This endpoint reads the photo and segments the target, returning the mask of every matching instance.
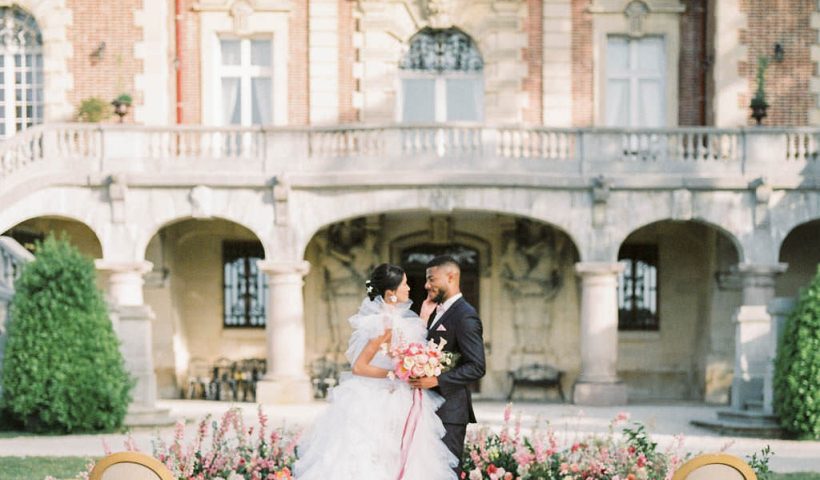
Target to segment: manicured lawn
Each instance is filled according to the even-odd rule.
[[[84,471],[89,458],[84,457],[0,457],[0,479],[7,480],[42,480],[49,475],[61,480],[76,479],[78,473]]]
[[[84,457],[0,457],[0,479],[7,480],[42,480],[49,474],[60,480],[73,480],[79,472],[84,471],[88,459]],[[772,480],[820,480],[820,473],[792,473],[790,474],[775,474]]]

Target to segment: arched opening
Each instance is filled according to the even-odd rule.
[[[59,238],[63,235],[82,253],[92,259],[98,259],[103,257],[102,246],[96,233],[88,226],[77,220],[54,216],[44,216],[26,220],[14,226],[2,234],[13,238],[27,249],[33,253],[36,242],[44,240],[48,235],[52,234]]]
[[[731,320],[734,310],[741,304],[741,284],[733,269],[740,257],[735,241],[717,227],[697,222],[685,222],[666,220],[647,225],[632,232],[620,246],[618,260],[625,267],[618,280],[619,326],[618,375],[627,383],[629,400],[704,400],[714,403],[728,403],[734,360],[734,330]]]
[[[416,211],[389,212],[350,219],[326,226],[317,232],[306,247],[305,258],[313,265],[305,283],[306,358],[313,375],[333,375],[346,368],[344,355],[350,330],[347,320],[357,310],[365,295],[365,281],[374,265],[385,262],[400,264],[407,272],[414,304],[426,297],[423,285],[425,265],[435,255],[447,253],[455,256],[462,265],[462,294],[478,310],[483,322],[488,371],[478,388],[484,398],[505,398],[509,388],[508,371],[533,363],[548,364],[566,372],[564,390],[568,391],[580,369],[579,338],[579,303],[574,268],[579,256],[575,244],[565,232],[549,224],[530,219],[490,212],[460,211],[444,214]],[[543,390],[516,390],[516,395],[541,399],[545,397]],[[550,390],[547,394],[556,399],[557,391]]]
[[[817,273],[817,269],[820,264],[820,247],[818,243],[820,236],[820,218],[797,226],[788,233],[781,245],[779,253],[779,261],[789,264],[785,273],[777,277],[776,288],[776,295],[780,297],[795,297],[799,295],[800,289],[806,287],[812,280]]]
[[[189,385],[189,378],[205,375],[210,378],[216,365],[266,358],[265,331],[269,300],[266,275],[257,268],[257,261],[265,257],[262,242],[252,231],[241,225],[222,219],[185,219],[163,226],[150,240],[145,251],[145,259],[153,263],[153,270],[147,275],[144,290],[145,301],[155,313],[153,345],[158,394],[162,398],[177,398],[181,395],[199,397],[204,394],[200,385]]]
[[[455,27],[441,29],[426,27],[418,32],[410,39],[408,51],[399,63],[401,84],[399,107],[399,117],[403,122],[424,123],[455,121],[481,121],[483,117],[483,102],[484,94],[483,71],[484,62],[474,42],[466,33]]]
[[[43,121],[43,89],[44,83],[43,70],[42,37],[35,18],[24,10],[16,6],[0,7],[0,62],[0,89],[3,93],[0,98],[0,137],[7,137]]]

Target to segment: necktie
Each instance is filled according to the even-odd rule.
[[[428,317],[427,329],[429,330],[432,326],[434,323],[438,313],[438,306],[431,314],[429,318]]]
[[[434,325],[435,321],[436,318],[440,316],[440,315],[443,310],[443,306],[442,304],[438,304],[435,309],[430,316],[428,320],[428,324],[427,326],[428,330]]]

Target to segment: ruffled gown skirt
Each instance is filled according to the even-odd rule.
[[[300,480],[397,480],[399,476],[402,433],[413,402],[413,391],[404,383],[351,375],[332,391],[328,408],[319,418],[298,447],[298,460],[294,469],[295,479]],[[458,461],[441,440],[446,432],[436,412],[444,400],[433,392],[423,391],[420,415],[402,478],[406,480],[448,480],[457,479],[453,470]]]

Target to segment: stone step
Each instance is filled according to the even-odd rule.
[[[750,423],[750,424],[767,426],[778,425],[778,421],[775,415],[766,413],[761,410],[745,410],[726,409],[717,412],[718,420],[740,422]]]
[[[745,403],[747,409],[752,410],[762,410],[764,402],[763,399],[756,399],[752,400],[747,400]]]
[[[170,409],[163,409],[154,407],[132,406],[129,409],[124,421],[124,426],[132,428],[158,427],[169,426],[173,425],[177,422],[176,418],[170,416]]]
[[[783,438],[784,433],[781,427],[776,423],[770,423],[766,424],[754,422],[716,419],[717,420],[695,420],[689,421],[692,425],[714,431],[722,435],[745,437],[769,438],[776,439]]]

